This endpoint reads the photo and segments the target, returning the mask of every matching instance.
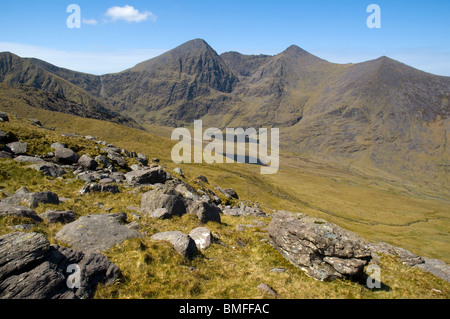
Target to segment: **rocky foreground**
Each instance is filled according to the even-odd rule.
[[[440,260],[423,258],[402,248],[394,247],[386,243],[370,243],[358,235],[327,221],[302,214],[282,211],[264,212],[257,204],[241,201],[236,191],[209,185],[207,177],[198,175],[194,186],[187,183],[181,168],[169,173],[156,158],[149,160],[145,155],[119,148],[105,141],[100,141],[91,136],[71,135],[94,144],[98,153],[95,157],[78,153],[61,143],[52,143],[53,152],[43,155],[29,154],[26,141],[14,140],[12,132],[0,131],[1,158],[26,164],[26,168],[37,170],[52,178],[81,180],[86,183],[79,191],[80,197],[90,193],[119,193],[121,185],[132,190],[148,186],[151,190],[142,194],[141,207],[134,207],[134,216],[124,213],[107,213],[79,216],[76,211],[52,210],[37,214],[34,209],[45,204],[59,205],[67,199],[52,192],[29,192],[25,185],[14,194],[9,194],[0,201],[0,218],[10,216],[27,219],[28,223],[15,225],[9,233],[0,237],[0,298],[92,298],[99,283],[110,285],[119,278],[120,269],[102,254],[115,246],[127,240],[150,235],[141,231],[140,218],[167,219],[188,214],[195,215],[201,225],[187,233],[175,230],[151,235],[152,241],[164,241],[171,244],[174,252],[188,259],[201,258],[201,253],[213,245],[225,245],[221,239],[215,237],[208,228],[208,223],[221,223],[224,215],[238,217],[245,216],[260,217],[270,218],[270,224],[264,228],[270,243],[288,261],[305,271],[307,275],[321,281],[340,279],[361,280],[367,265],[376,264],[381,255],[397,256],[400,262],[429,272],[449,282],[450,278],[450,267]],[[58,244],[53,244],[42,234],[29,231],[33,226],[44,222],[49,224],[58,223],[65,225],[54,235]],[[276,296],[275,292],[268,286],[264,284],[257,288]],[[8,114],[0,113],[1,121],[9,121]],[[240,225],[241,229],[254,225]],[[40,126],[39,121],[34,120],[35,124]],[[135,217],[130,223],[130,217]]]

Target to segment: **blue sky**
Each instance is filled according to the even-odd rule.
[[[114,1],[56,0],[39,1],[19,0],[0,0],[0,51],[10,51],[24,57],[36,57],[66,68],[97,74],[118,72],[162,53],[194,38],[204,38],[219,54],[228,51],[236,51],[247,54],[278,54],[294,43],[312,53],[331,62],[342,63],[361,62],[385,55],[422,70],[436,74],[450,76],[450,0],[417,1],[413,0],[320,0],[314,1],[292,0],[265,1],[244,0],[238,1],[188,0],[118,0]],[[367,6],[373,3],[381,7],[381,29],[368,29],[366,22],[369,15],[366,11]],[[65,22],[70,15],[66,10],[70,4],[77,4],[81,9],[82,24],[80,29],[69,29]]]

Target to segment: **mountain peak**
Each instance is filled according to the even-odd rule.
[[[286,49],[283,53],[285,54],[299,56],[305,55],[309,54],[309,53],[296,45],[292,45]]]

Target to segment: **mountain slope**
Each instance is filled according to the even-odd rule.
[[[112,106],[118,111],[128,114],[132,114],[147,121],[156,122],[163,124],[176,125],[182,122],[190,122],[203,116],[208,113],[226,106],[225,102],[230,99],[229,95],[237,81],[237,79],[218,55],[205,41],[199,39],[188,42],[156,58],[141,63],[130,69],[120,73],[102,76],[105,90],[105,95]]]
[[[88,87],[92,91],[92,87],[89,82],[94,76],[68,70],[62,69],[40,60],[34,59],[27,60],[8,52],[4,52],[0,54],[0,83],[6,84],[9,87],[3,87],[2,92],[5,95],[11,94],[17,98],[21,99],[30,100],[27,96],[31,98],[35,102],[28,102],[32,106],[75,115],[109,121],[135,127],[140,126],[133,120],[109,109],[107,105],[103,102],[83,89],[83,87]],[[74,84],[58,75],[64,76],[73,80]],[[75,81],[77,77],[82,79]]]

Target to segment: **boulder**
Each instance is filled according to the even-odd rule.
[[[199,250],[204,250],[210,247],[213,242],[213,236],[210,230],[204,227],[200,227],[193,229],[189,234],[189,235],[194,241],[196,245]]]
[[[200,174],[197,178],[196,176],[196,179],[204,183],[209,184],[208,180],[205,176],[201,175]]]
[[[414,265],[414,268],[419,268],[426,272],[428,272],[448,282],[450,282],[450,266],[445,263],[444,261],[437,259],[423,258],[424,262],[420,264]]]
[[[78,161],[78,165],[79,164],[86,169],[91,170],[96,170],[98,166],[98,164],[95,160],[88,156],[89,155],[83,154]]]
[[[119,152],[115,152],[114,150],[108,149],[108,156],[106,156],[119,166],[123,168],[127,167],[127,163],[123,156],[119,153],[120,151],[120,149],[119,148]]]
[[[147,169],[141,169],[132,171],[125,174],[124,176],[127,182],[132,185],[143,184],[148,184],[165,183],[166,181],[167,175],[164,169],[158,166],[158,167]]]
[[[280,253],[293,264],[306,271],[309,276],[322,281],[330,281],[338,278],[357,277],[361,275],[364,267],[370,260],[371,252],[367,242],[358,235],[322,219],[310,217],[303,214],[297,214],[281,211],[274,214],[268,230],[271,245],[277,249]]]
[[[194,241],[190,236],[183,233],[179,231],[170,231],[168,232],[163,232],[155,234],[151,238],[152,240],[161,241],[166,241],[170,242],[175,250],[176,251],[183,256],[188,259],[192,259],[197,251],[196,245]]]
[[[89,193],[96,192],[107,192],[114,193],[114,194],[119,192],[119,189],[117,185],[103,184],[92,183],[85,185],[80,189],[79,193],[82,195]]]
[[[210,221],[220,223],[221,219],[220,215],[221,211],[215,204],[209,202],[201,201],[192,201],[188,203],[187,212],[191,214],[195,214],[202,223],[206,223]]]
[[[60,165],[43,161],[33,165],[29,166],[29,168],[35,169],[35,170],[43,172],[44,175],[50,176],[56,178],[66,174],[65,170],[60,166]]]
[[[184,200],[181,194],[168,194],[161,190],[153,190],[146,193],[142,196],[141,203],[141,209],[144,214],[150,214],[160,208],[165,208],[170,216],[181,216],[186,214],[186,209]]]
[[[76,214],[72,211],[47,211],[47,212],[40,214],[40,217],[50,223],[61,223],[66,224],[72,222],[76,219]]]
[[[66,148],[66,145],[65,145],[61,143],[57,142],[52,144],[51,143],[51,148],[55,149],[60,148]]]
[[[66,225],[57,233],[55,238],[60,241],[69,244],[74,248],[84,251],[106,251],[113,247],[114,245],[119,244],[128,239],[139,237],[139,233],[121,224],[120,221],[126,220],[126,213],[119,213],[117,214],[104,214],[84,216],[71,223]]]
[[[17,205],[8,204],[3,202],[0,202],[0,217],[7,216],[12,216],[24,218],[30,218],[34,220],[36,222],[43,222],[42,218],[37,215],[35,211],[28,207],[21,206]]]
[[[398,257],[399,261],[404,264],[410,266],[414,266],[423,263],[424,261],[421,256],[416,255],[409,251],[405,249],[400,247],[396,247],[384,242],[380,242],[376,243],[369,243],[369,248],[371,252],[377,254],[381,254]]]
[[[53,245],[52,247],[43,234],[17,232],[0,237],[0,299],[86,299],[92,297],[99,283],[110,285],[119,277],[119,268],[102,255],[98,253],[85,253]],[[69,286],[68,282],[71,281],[70,265],[74,266],[79,272],[79,286]]]
[[[7,151],[1,150],[0,151],[0,159],[11,159],[13,158],[13,154]]]
[[[16,155],[26,154],[27,150],[27,143],[17,142],[11,142],[13,143],[9,143],[6,145],[9,150]]]
[[[162,219],[170,219],[172,216],[169,212],[167,208],[159,208],[151,212],[149,212],[147,216],[151,218]]]
[[[24,204],[32,208],[36,208],[40,204],[52,204],[56,205],[60,204],[58,195],[52,192],[47,192],[49,191],[43,192],[29,193],[22,191],[2,200],[2,202],[13,205],[20,205]]]
[[[57,147],[55,150],[55,156],[58,161],[62,163],[66,163],[70,164],[77,163],[80,158],[78,154],[71,150],[72,149],[61,147]]]
[[[229,198],[239,199],[239,197],[235,190],[231,188],[221,189],[223,188],[216,188],[224,194]]]
[[[105,167],[111,166],[111,162],[104,156],[102,155],[98,155],[95,159],[97,162],[101,164]]]
[[[141,165],[146,166],[147,166],[149,161],[146,155],[142,154],[143,153],[138,153],[137,156],[137,160]]]

